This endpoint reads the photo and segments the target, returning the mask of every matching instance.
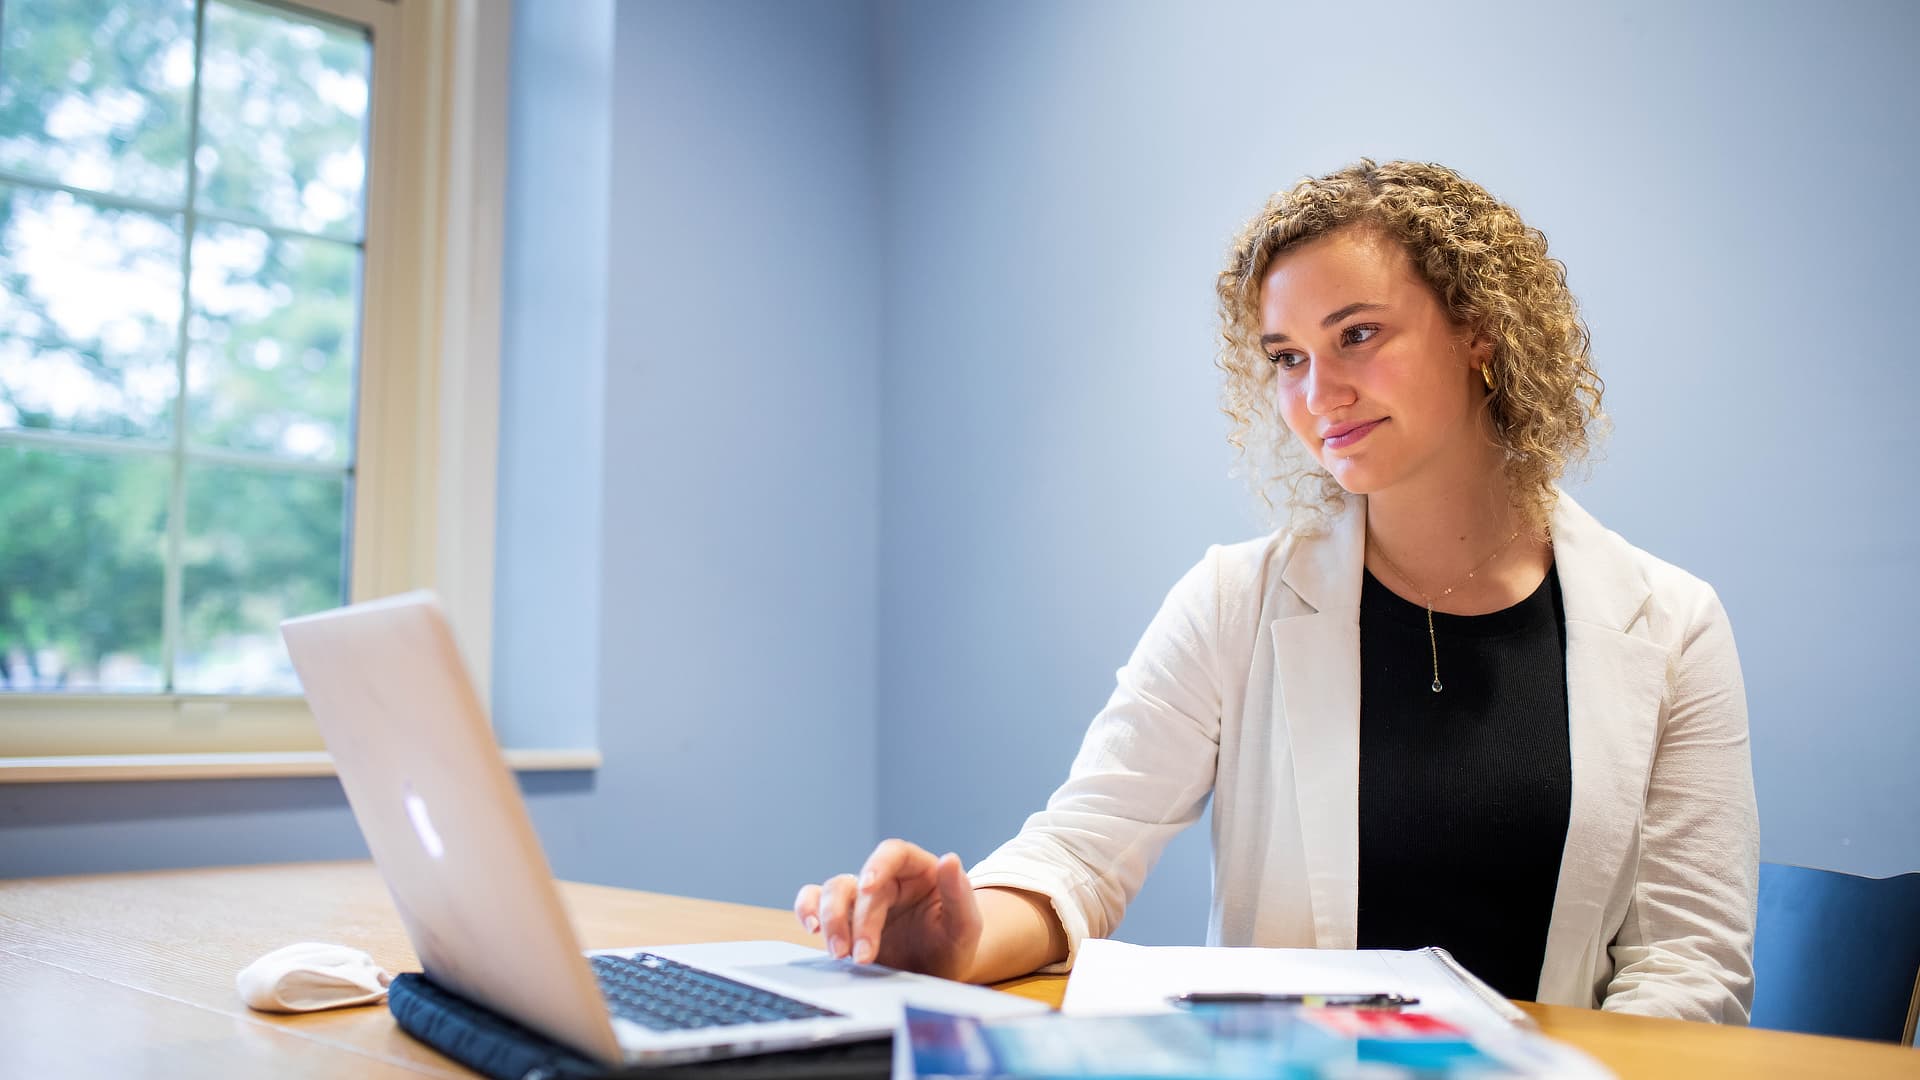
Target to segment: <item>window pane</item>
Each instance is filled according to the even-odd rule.
[[[298,693],[298,683],[277,630],[281,619],[341,605],[344,601],[345,474],[320,474],[192,464],[188,467],[182,639],[176,659],[175,688],[183,692]]]
[[[180,206],[185,200],[189,102],[193,68],[193,6],[189,0],[9,0],[0,14],[0,168],[74,186]]]
[[[178,320],[181,302],[180,219],[102,206],[68,193],[0,184],[0,425],[155,438],[168,438],[177,381]]]
[[[208,207],[281,227],[360,240],[371,47],[365,33],[300,19],[278,9],[209,2],[206,11],[199,146],[195,158],[200,177],[200,200]]]
[[[233,225],[213,224],[199,227],[194,241],[188,408],[189,435],[195,444],[269,452],[307,460],[346,463],[351,455],[357,340],[359,247],[343,242],[289,237]]]
[[[0,446],[0,686],[10,690],[71,690],[160,691],[163,582],[162,556],[169,489],[169,461],[161,455],[129,454],[94,455]]]

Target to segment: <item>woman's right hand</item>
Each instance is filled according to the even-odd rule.
[[[800,889],[794,904],[795,914],[809,933],[823,933],[828,954],[835,959],[851,957],[858,963],[877,963],[894,968],[964,981],[971,970],[983,928],[980,908],[957,854],[937,856],[905,840],[888,839],[876,847],[857,877],[846,873]]]

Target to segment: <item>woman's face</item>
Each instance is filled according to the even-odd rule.
[[[1491,451],[1481,369],[1491,348],[1474,342],[1471,331],[1452,324],[1431,288],[1419,277],[1405,248],[1391,238],[1365,227],[1348,227],[1276,256],[1265,271],[1260,298],[1261,345],[1274,366],[1276,402],[1288,427],[1345,490],[1373,495],[1410,481],[1455,481],[1486,469]]]

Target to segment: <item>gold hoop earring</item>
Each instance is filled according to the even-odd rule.
[[[1495,389],[1494,379],[1490,371],[1490,366],[1485,365],[1481,368],[1482,376],[1489,392]]]

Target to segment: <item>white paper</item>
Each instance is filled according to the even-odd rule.
[[[1355,993],[1395,993],[1420,1000],[1410,1011],[1433,1013],[1468,1031],[1488,1031],[1512,1026],[1512,1013],[1497,1009],[1457,978],[1433,952],[1419,951],[1193,947],[1144,947],[1106,939],[1087,939],[1081,944],[1064,998],[1062,1012],[1084,1015],[1111,1015],[1171,1010],[1170,998],[1189,993],[1338,994]]]

